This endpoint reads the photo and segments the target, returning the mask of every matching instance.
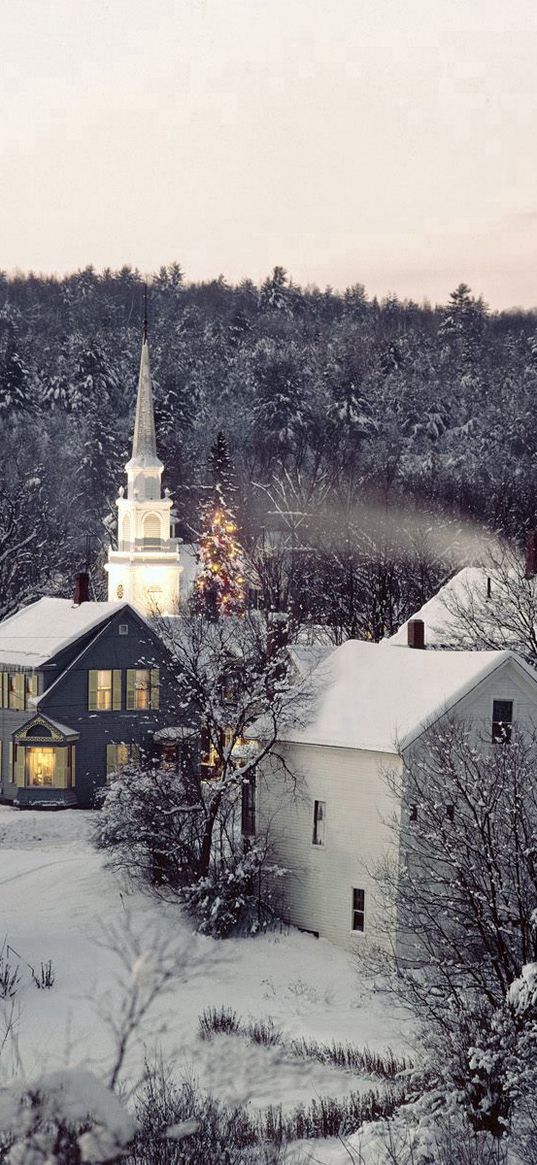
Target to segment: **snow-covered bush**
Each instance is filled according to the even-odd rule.
[[[278,1147],[259,1146],[260,1134],[249,1110],[241,1106],[228,1106],[202,1093],[191,1083],[175,1084],[166,1065],[159,1064],[149,1068],[135,1101],[138,1131],[124,1165],[274,1165],[282,1159]],[[193,1118],[197,1121],[197,1130],[178,1144],[174,1137],[174,1130]]]
[[[254,933],[274,917],[274,887],[277,870],[268,866],[269,839],[256,830],[255,797],[257,768],[276,743],[280,717],[303,698],[303,685],[289,683],[285,627],[278,624],[278,633],[250,612],[241,618],[223,617],[215,622],[191,613],[160,628],[176,664],[176,680],[181,716],[189,721],[179,729],[177,767],[146,768],[131,764],[114,774],[102,795],[102,806],[94,836],[95,844],[106,851],[109,863],[163,898],[183,901],[203,932],[222,937],[235,930]],[[274,763],[295,786],[297,781],[282,758],[274,756]],[[260,739],[252,739],[254,724],[258,730]]]
[[[256,933],[273,922],[275,914],[274,892],[272,888],[276,877],[284,871],[267,863],[265,846],[253,844],[246,852],[230,853],[222,865],[215,865],[206,877],[200,879],[182,890],[180,898],[196,921],[200,932],[218,938],[223,938],[233,933]]]
[[[2,1160],[8,1165],[76,1165],[80,1163],[113,1162],[123,1155],[136,1130],[135,1121],[116,1095],[84,1068],[75,1068],[46,1073],[32,1082],[18,1081],[0,1090],[0,1132],[3,1144]]]
[[[20,968],[18,963],[15,964],[10,962],[5,943],[0,952],[0,999],[13,998],[17,992],[21,978]]]
[[[199,871],[200,849],[200,805],[196,803],[182,775],[169,768],[146,768],[130,763],[113,775],[101,795],[101,811],[97,817],[93,838],[95,846],[106,851],[108,864],[117,869],[146,888],[150,887],[164,896],[173,896],[182,887],[190,883]]]
[[[238,1014],[233,1009],[223,1006],[221,1007],[211,1007],[204,1009],[199,1018],[199,1030],[201,1038],[206,1040],[211,1039],[214,1034],[238,1034],[241,1028],[241,1024]]]

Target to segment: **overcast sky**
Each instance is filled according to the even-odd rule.
[[[361,281],[371,293],[445,301],[456,283],[466,281],[494,307],[537,305],[537,5],[534,0],[1,0],[0,267],[61,273],[92,263],[99,269],[128,263],[148,272],[177,259],[189,279],[263,277],[278,263],[298,282],[343,287]]]

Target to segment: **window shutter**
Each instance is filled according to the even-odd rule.
[[[113,711],[120,711],[122,707],[122,681],[121,677],[122,675],[121,670],[113,670]]]
[[[67,787],[67,749],[63,747],[61,748],[55,749],[55,765],[54,786],[63,789]]]
[[[13,772],[14,783],[19,787],[24,787],[25,783],[25,751],[23,747],[15,746],[13,750],[14,759]]]
[[[152,710],[159,710],[160,704],[160,682],[159,669],[157,668],[151,670],[151,698],[150,702]]]
[[[91,669],[88,673],[88,711],[97,711],[97,671]]]
[[[9,740],[8,751],[8,778],[9,782],[13,782],[13,742]]]
[[[16,710],[24,710],[25,696],[25,677],[24,673],[16,673],[12,676],[13,688],[13,708]]]
[[[126,706],[127,710],[136,710],[136,669],[127,669],[127,699]]]
[[[76,746],[72,744],[71,749],[71,786],[74,788],[76,784]]]
[[[7,708],[8,704],[8,673],[2,671],[1,680],[1,704],[2,708]]]
[[[117,767],[117,752],[115,743],[108,743],[106,747],[106,771],[107,775],[115,771]]]
[[[134,764],[139,764],[140,758],[140,749],[138,744],[131,744],[129,747],[130,758],[129,756],[130,761]]]

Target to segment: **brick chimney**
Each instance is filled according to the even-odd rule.
[[[528,533],[527,537],[526,554],[526,561],[525,578],[530,579],[537,575],[537,530],[531,529]]]
[[[407,625],[407,643],[410,648],[419,649],[425,649],[425,624],[423,620],[419,619],[411,619]]]
[[[74,606],[78,606],[85,602],[89,601],[89,573],[86,571],[76,572],[75,579],[73,601]]]

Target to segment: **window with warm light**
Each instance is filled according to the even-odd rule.
[[[26,756],[27,784],[33,787],[41,787],[45,786],[52,787],[55,783],[54,779],[56,768],[56,756],[57,750],[51,747],[33,747],[25,750]]]
[[[106,769],[107,775],[118,770],[130,763],[139,763],[140,757],[140,750],[138,744],[123,742],[113,742],[106,745]]]
[[[23,748],[19,744],[16,748],[15,761],[17,784],[24,782],[25,787],[39,788],[58,788],[63,789],[70,788],[73,782],[74,758],[74,746],[59,747],[41,746]]]
[[[90,711],[105,712],[121,709],[121,670],[98,669],[88,671],[88,707]]]
[[[134,711],[145,711],[150,709],[155,710],[159,708],[159,669],[139,668],[127,670],[127,710]]]

